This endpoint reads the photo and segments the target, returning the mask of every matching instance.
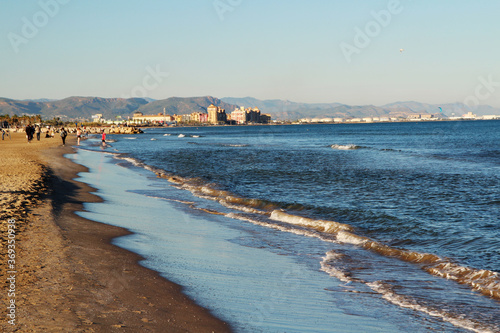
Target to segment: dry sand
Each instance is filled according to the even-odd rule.
[[[62,147],[60,138],[35,140],[28,144],[23,133],[13,133],[11,140],[0,141],[0,184],[1,222],[0,226],[1,254],[1,276],[6,286],[1,290],[2,310],[0,330],[4,332],[230,332],[229,326],[216,318],[182,294],[181,287],[164,279],[156,273],[137,264],[141,257],[110,244],[112,238],[127,234],[127,230],[87,220],[77,216],[73,211],[82,209],[82,202],[99,201],[98,197],[91,194],[92,188],[73,180],[78,173],[86,170],[61,155],[74,152],[70,146]],[[15,242],[15,249],[15,264],[9,268],[7,254],[9,220],[15,219]],[[15,300],[15,321],[10,323],[8,315],[11,311],[6,307]],[[15,287],[14,296],[8,291]],[[75,139],[71,137],[67,142],[74,143]],[[8,273],[14,268],[15,273]]]

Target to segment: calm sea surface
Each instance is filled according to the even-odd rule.
[[[147,227],[133,222],[123,225],[138,234],[117,243],[144,255],[147,260],[143,263],[182,285],[194,285],[186,291],[241,332],[448,331],[500,332],[500,121],[146,129],[143,135],[108,135],[113,142],[105,150],[98,147],[98,138],[88,140],[74,159],[91,170],[82,180],[96,187],[108,202],[102,204],[89,204],[82,216],[119,225],[110,205],[122,205],[123,210],[140,202],[139,206],[168,205],[182,214],[167,226],[155,209],[135,210]],[[184,268],[217,259],[203,270],[219,269],[227,259],[228,268],[214,279]],[[325,317],[336,316],[363,317],[363,326],[332,326]],[[205,245],[197,260],[183,256],[192,251],[193,238]],[[163,231],[184,240],[173,247],[174,239],[154,239]],[[252,273],[263,279],[261,293],[250,283]],[[118,203],[112,196],[119,188],[129,194],[120,196],[129,203]],[[97,176],[103,167],[124,169]],[[279,287],[293,280],[293,286],[282,292]],[[191,249],[175,255],[182,243]],[[220,256],[225,250],[236,255]],[[220,244],[230,241],[230,249]],[[233,282],[242,290],[239,296]]]

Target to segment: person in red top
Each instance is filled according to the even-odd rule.
[[[102,145],[105,146],[106,146],[105,139],[106,141],[106,134],[104,128],[102,131]]]

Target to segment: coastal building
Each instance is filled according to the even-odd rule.
[[[207,109],[208,113],[196,111],[189,114],[180,115],[174,114],[173,116],[163,113],[159,113],[155,115],[145,115],[141,112],[135,112],[132,117],[129,123],[142,125],[147,124],[166,124],[175,122],[187,124],[188,123],[194,123],[227,124],[229,122],[233,124],[262,123],[266,124],[271,122],[271,115],[267,114],[261,114],[259,108],[250,108],[246,109],[243,107],[237,109],[230,114],[226,114],[225,110],[212,104]]]
[[[208,115],[207,113],[199,112],[192,112],[190,116],[190,120],[191,122],[202,123],[207,123],[208,121]]]
[[[500,115],[485,115],[480,118],[484,120],[489,120],[500,119]]]
[[[234,123],[239,124],[245,124],[247,120],[246,119],[246,112],[243,107],[238,108],[240,109],[235,109],[235,110],[231,112],[231,119]]]
[[[407,119],[411,120],[415,120],[420,119],[420,114],[411,114],[407,116]]]
[[[468,112],[467,114],[462,115],[462,118],[465,119],[476,119],[477,115],[472,112]]]
[[[95,114],[91,116],[93,122],[102,122],[104,121],[103,116],[103,114]]]
[[[434,115],[432,114],[411,114],[407,116],[408,121],[409,120],[413,120],[417,121],[422,120],[430,120],[434,118]]]
[[[225,110],[212,104],[207,108],[208,118],[208,122],[212,124],[214,124],[225,123],[227,120],[227,116]]]
[[[262,123],[266,124],[271,122],[271,114],[261,114],[260,109],[256,107],[252,108],[246,108],[242,106],[238,108],[231,112],[230,117],[233,123],[238,124],[258,123]]]
[[[154,124],[167,123],[175,121],[174,117],[160,113],[159,113],[155,115],[145,115],[141,112],[135,112],[133,115],[132,119],[132,123],[139,124]]]
[[[178,123],[181,123],[183,120],[183,116],[181,115],[174,114],[173,116],[175,121]]]
[[[271,115],[269,114],[261,114],[260,117],[260,122],[263,124],[267,124],[271,123]]]
[[[256,107],[255,107],[251,109],[250,108],[246,109],[246,110],[247,116],[246,114],[247,123],[260,123],[260,118],[261,114],[259,109]]]

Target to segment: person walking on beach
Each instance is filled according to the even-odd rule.
[[[28,124],[25,128],[26,135],[27,139],[27,142],[30,143],[33,138],[34,130],[33,126],[30,124]]]
[[[36,125],[35,129],[36,137],[37,137],[37,141],[40,141],[41,129],[39,125]]]
[[[63,127],[60,133],[62,140],[63,146],[65,146],[65,139],[66,141],[67,133],[66,131]]]
[[[82,132],[80,128],[77,128],[76,135],[77,133],[77,144],[80,145],[81,135],[82,137]]]
[[[4,136],[6,135],[10,138],[8,139],[11,140],[10,129],[4,130],[6,129],[2,129],[2,140],[4,140]]]

